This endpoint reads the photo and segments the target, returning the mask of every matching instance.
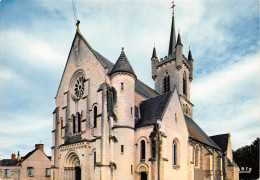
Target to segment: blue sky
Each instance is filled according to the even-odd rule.
[[[183,46],[183,52],[187,57],[189,46],[191,46],[194,61],[194,79],[191,84],[191,101],[194,105],[194,119],[208,135],[231,133],[233,149],[249,144],[259,135],[260,105],[259,19],[259,2],[255,0],[246,1],[238,0],[176,0],[175,17],[176,32],[180,29]],[[49,0],[0,0],[0,119],[0,159],[10,158],[11,153],[17,153],[18,149],[24,155],[33,149],[35,143],[45,143],[45,153],[50,155],[52,123],[52,113],[55,107],[55,97],[75,32],[75,22],[72,9],[72,2],[68,0],[59,1]],[[104,1],[99,0],[93,1],[77,1],[77,15],[81,21],[80,28],[81,32],[93,48],[114,63],[120,55],[122,45],[124,46],[126,54],[138,77],[151,87],[155,87],[151,76],[151,67],[150,60],[154,43],[157,49],[157,54],[160,58],[167,55],[169,40],[171,20],[171,1],[162,0],[152,1],[144,0],[126,1],[122,0]]]

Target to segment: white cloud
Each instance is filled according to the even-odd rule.
[[[247,57],[239,62],[231,65],[220,71],[205,75],[199,79],[194,81],[191,86],[192,97],[195,102],[199,103],[211,100],[216,95],[218,95],[218,98],[214,100],[216,102],[223,101],[228,98],[233,97],[231,96],[240,93],[247,95],[247,93],[255,90],[249,88],[253,85],[259,88],[260,76],[259,71],[260,63],[258,54],[253,56]]]
[[[1,50],[3,54],[2,56],[7,55],[12,57],[12,60],[16,60],[25,62],[31,65],[33,65],[37,67],[42,67],[46,68],[55,66],[59,66],[64,65],[64,60],[66,56],[59,51],[57,51],[57,48],[50,43],[44,41],[34,36],[34,34],[27,34],[21,31],[17,30],[13,31],[14,30],[8,30],[10,31],[5,31],[1,32],[2,36],[2,37],[1,41],[4,42],[1,48]]]
[[[237,149],[238,148],[253,141],[258,136],[259,130],[260,108],[260,97],[259,93],[260,85],[260,69],[259,54],[245,57],[236,63],[228,65],[222,70],[205,75],[199,79],[195,80],[191,85],[191,91],[192,101],[195,105],[194,110],[194,118],[209,135],[220,134],[229,132],[232,136],[233,142],[233,148]]]

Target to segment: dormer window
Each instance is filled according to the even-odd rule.
[[[163,93],[166,93],[170,91],[170,77],[168,72],[166,72],[163,80]]]

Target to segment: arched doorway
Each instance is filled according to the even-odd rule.
[[[137,166],[136,171],[139,177],[137,178],[140,180],[147,180],[148,178],[149,168],[147,164],[145,163],[141,163]]]
[[[74,152],[70,152],[65,159],[64,168],[64,172],[65,178],[63,179],[68,180],[81,180],[81,170],[80,161],[76,153]]]

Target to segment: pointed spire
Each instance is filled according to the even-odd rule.
[[[157,58],[157,55],[155,45],[154,46],[153,51],[152,58]]]
[[[190,47],[189,47],[188,60],[192,60],[193,61],[192,55]]]
[[[124,49],[122,46],[122,50],[120,55],[118,59],[110,73],[110,75],[112,75],[116,73],[122,72],[126,73],[131,74],[136,78],[135,72],[134,71],[132,67],[125,54]]]
[[[172,4],[173,3],[172,7],[173,11],[172,18],[171,31],[169,44],[169,48],[168,55],[173,54],[171,53],[175,52],[176,39],[175,28],[174,12],[174,9],[175,5],[173,0]]]
[[[178,32],[177,42],[176,46],[179,45],[183,46],[182,41],[181,43],[181,39],[180,32]]]

